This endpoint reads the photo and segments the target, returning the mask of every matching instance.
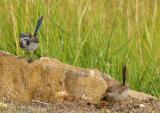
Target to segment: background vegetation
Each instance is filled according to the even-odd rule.
[[[160,6],[160,1],[156,0],[0,0],[0,50],[4,50],[20,56],[25,56],[26,53],[19,48],[19,34],[22,32],[29,32],[33,33],[37,20],[42,14],[44,17],[44,21],[39,33],[40,41],[40,45],[35,54],[36,57],[47,56],[56,58],[66,63],[86,68],[96,68],[103,72],[109,74],[120,81],[121,79],[121,69],[123,64],[126,64],[128,68],[128,84],[134,89],[141,91],[160,97]]]

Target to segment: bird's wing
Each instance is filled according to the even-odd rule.
[[[32,42],[37,43],[39,42],[38,37],[34,36],[33,35],[33,39],[32,37],[30,41]]]

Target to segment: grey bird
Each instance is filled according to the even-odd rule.
[[[37,49],[39,44],[39,40],[37,34],[40,27],[42,23],[43,17],[42,15],[38,20],[34,33],[34,35],[33,35],[30,33],[26,33],[22,32],[20,35],[20,42],[19,40],[20,44],[20,47],[27,52],[31,52],[32,53]]]
[[[116,84],[110,87],[108,87],[105,93],[102,97],[102,100],[120,100],[124,99],[128,97],[129,88],[130,87],[126,86],[125,81],[126,83],[127,73],[127,69],[126,65],[123,65],[122,72],[122,84]]]

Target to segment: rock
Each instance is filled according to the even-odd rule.
[[[0,51],[0,99],[4,99],[8,101],[12,101],[22,103],[29,103],[33,101],[31,100],[36,100],[46,102],[51,102],[55,100],[61,100],[60,98],[64,99],[64,97],[68,99],[66,96],[85,99],[90,102],[96,103],[97,102],[101,99],[101,97],[107,88],[107,84],[106,83],[102,77],[100,72],[98,70],[86,69],[80,68],[65,64],[55,59],[46,57],[43,57],[30,63],[24,58],[17,57],[8,53],[7,53]],[[61,96],[61,93],[58,92],[62,92],[65,91],[64,95]]]
[[[47,102],[68,100],[66,101],[72,101],[76,98],[84,99],[91,103],[99,103],[102,97],[109,88],[116,89],[115,86],[121,86],[120,83],[115,80],[108,75],[102,73],[95,69],[87,69],[75,67],[61,62],[55,59],[46,57],[41,57],[41,58],[30,63],[24,58],[22,58],[15,56],[3,51],[0,51],[0,100],[11,101],[21,103],[29,103],[33,101],[33,100],[38,101]],[[146,100],[152,98],[156,98],[149,95],[131,90],[130,89],[127,95],[128,96],[140,100]],[[119,92],[119,88],[114,92]]]
[[[99,71],[97,70],[86,69],[76,68],[68,69],[66,69],[65,74],[64,85],[65,83],[65,88],[68,92],[68,93],[77,97],[79,97],[87,100],[93,103],[96,103],[100,101],[101,99],[100,97],[104,94],[107,88],[107,86]]]
[[[0,103],[0,110],[5,109],[9,108],[8,107],[8,105],[4,103]]]
[[[132,90],[129,90],[129,96],[133,98],[137,99],[141,101],[144,101],[150,99],[156,99],[157,101],[157,98],[152,96],[151,95],[140,92]]]
[[[143,104],[138,105],[141,107],[139,108],[145,108],[145,105]]]
[[[37,60],[30,64],[30,65],[32,69],[32,73],[36,73],[33,75],[31,75],[31,79],[29,85],[30,83],[30,87],[32,87],[32,94],[35,95],[31,98],[37,99],[42,101],[46,101],[49,102],[54,100],[55,98],[55,93],[61,91],[62,89],[62,82],[64,78],[63,69],[62,63],[54,59],[50,59],[46,57],[43,57],[39,59],[41,60]]]
[[[29,78],[30,72],[31,74],[31,69],[28,65],[27,61],[23,59],[20,59],[16,57],[6,53],[2,52],[0,52],[0,98],[9,101],[16,101],[27,102],[31,101],[31,90],[29,88],[28,81],[30,81]]]

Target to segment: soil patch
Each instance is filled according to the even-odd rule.
[[[99,105],[90,104],[84,100],[78,99],[71,102],[66,101],[60,102],[55,102],[46,104],[38,103],[31,103],[33,104],[22,106],[24,105],[19,105],[8,103],[9,107],[6,109],[1,109],[0,113],[1,112],[6,113],[15,113],[19,112],[24,113],[116,113],[114,112],[123,113],[131,113],[129,112],[136,113],[150,113],[148,112],[159,113],[160,111],[160,101],[156,99],[150,98],[149,98],[145,100],[137,100],[139,99],[129,97],[129,98],[125,99],[127,100],[113,102],[109,102],[106,104],[107,105],[102,107]]]

